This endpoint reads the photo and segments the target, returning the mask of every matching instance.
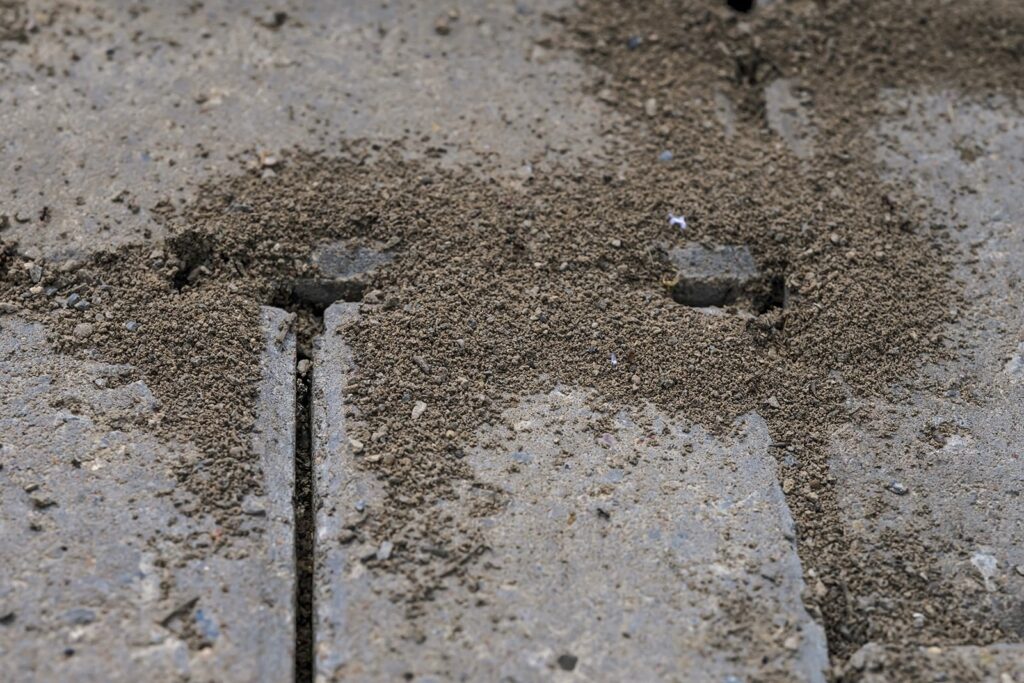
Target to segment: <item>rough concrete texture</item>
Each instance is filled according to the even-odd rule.
[[[415,130],[421,147],[444,163],[483,164],[512,179],[531,175],[533,166],[555,160],[569,162],[600,155],[602,111],[597,101],[583,92],[584,74],[578,60],[543,46],[543,36],[555,26],[546,19],[566,2],[466,0],[454,19],[448,6],[404,0],[387,3],[310,0],[274,10],[242,0],[211,0],[201,3],[138,3],[131,0],[83,0],[75,9],[37,0],[23,7],[26,42],[4,42],[0,71],[5,86],[0,95],[0,144],[6,163],[0,165],[0,187],[9,224],[4,236],[18,241],[26,255],[57,260],[161,236],[160,205],[194,196],[200,182],[219,172],[236,171],[236,156],[273,169],[276,154],[295,146],[326,151],[339,140],[362,138],[389,142]],[[449,28],[443,36],[434,27],[439,19]]]
[[[292,571],[290,494],[246,501],[248,537],[236,541],[230,557],[212,549],[220,532],[209,518],[190,516],[190,496],[178,486],[171,467],[183,461],[202,466],[198,452],[188,444],[162,442],[147,433],[147,425],[159,419],[160,407],[144,383],[130,380],[131,368],[75,359],[53,352],[40,325],[0,315],[0,541],[7,550],[0,557],[0,679],[7,681],[281,681],[292,676]],[[290,477],[279,465],[291,462],[290,383],[283,394],[267,384],[287,381],[294,369],[294,336],[281,326],[283,313],[264,313],[269,353],[262,395],[283,402],[261,405],[255,447],[279,484],[289,485]]]
[[[729,438],[716,439],[702,430],[670,420],[649,406],[635,415],[606,415],[588,406],[587,392],[559,387],[547,395],[528,397],[503,414],[502,424],[483,427],[467,459],[475,474],[475,484],[462,483],[454,499],[433,501],[438,516],[452,519],[453,529],[478,523],[485,530],[481,561],[486,570],[468,582],[454,577],[429,605],[425,615],[411,622],[395,597],[407,590],[403,575],[372,570],[363,561],[415,550],[340,543],[345,527],[358,527],[360,516],[380,506],[380,482],[359,468],[360,447],[345,437],[344,374],[314,376],[314,455],[317,468],[317,678],[324,681],[420,680],[628,680],[737,681],[767,670],[797,681],[823,681],[828,654],[822,629],[807,615],[800,597],[805,584],[794,544],[793,523],[776,477],[766,424],[755,413],[740,421]],[[316,364],[350,369],[352,360],[338,331],[344,320],[357,314],[354,304],[328,308]],[[594,427],[609,418],[607,431]]]
[[[938,577],[953,583],[959,605],[1000,623],[1005,632],[1024,636],[1024,444],[1024,373],[1021,358],[1024,335],[1024,304],[1019,283],[1024,267],[1024,207],[1019,200],[1024,188],[1024,119],[1013,104],[993,99],[971,104],[948,93],[893,94],[890,119],[879,131],[881,159],[894,175],[912,181],[920,195],[932,204],[943,222],[954,225],[956,275],[963,285],[963,301],[949,301],[958,311],[957,322],[945,331],[957,358],[928,366],[904,386],[895,386],[887,399],[848,401],[854,420],[834,434],[832,469],[837,479],[836,490],[847,513],[847,533],[855,547],[870,547],[879,533],[895,533],[927,549]],[[1020,670],[1024,649],[1021,645],[1001,647],[1003,670],[993,663],[991,681]],[[860,608],[869,612],[889,609],[876,595],[855,596]],[[988,648],[958,648],[955,658],[990,658]],[[927,628],[928,613],[919,615],[921,627]]]
[[[697,243],[688,243],[669,252],[669,262],[677,269],[677,278],[672,290],[673,298],[684,305],[698,307],[731,305],[758,276],[758,271],[750,250],[745,246],[718,245],[710,247]]]

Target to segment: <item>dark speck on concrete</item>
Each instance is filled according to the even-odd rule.
[[[573,671],[578,661],[576,656],[569,654],[563,654],[557,659],[558,666],[565,671]]]

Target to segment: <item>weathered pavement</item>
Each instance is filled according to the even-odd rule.
[[[456,581],[413,623],[391,599],[403,579],[371,570],[377,557],[414,558],[423,548],[363,546],[354,530],[382,494],[345,435],[344,372],[325,374],[323,358],[350,369],[342,336],[330,334],[354,308],[334,307],[314,365],[316,519],[315,654],[319,679],[453,678],[746,680],[754,660],[795,679],[821,680],[827,645],[801,600],[806,572],[794,553],[794,534],[763,421],[750,414],[722,440],[645,406],[641,419],[602,411],[599,400],[576,386],[524,398],[496,424],[483,429],[467,459],[488,490],[460,489],[460,499],[437,501],[438,512],[486,530],[488,567],[474,593]],[[156,243],[164,233],[158,218],[162,199],[178,204],[192,197],[200,181],[236,166],[237,155],[274,154],[298,144],[322,152],[341,138],[367,136],[386,143],[408,130],[432,137],[446,165],[494,162],[506,179],[528,178],[535,158],[567,163],[602,156],[595,143],[610,113],[583,91],[584,67],[533,42],[544,25],[532,7],[466,2],[455,31],[439,38],[429,3],[310,3],[277,26],[273,12],[235,21],[243,3],[209,2],[190,13],[159,3],[141,20],[119,3],[91,3],[79,14],[59,14],[4,64],[0,146],[13,162],[0,166],[8,237],[26,254],[56,262],[126,243]],[[287,680],[292,676],[294,564],[291,519],[295,340],[277,313],[266,311],[265,372],[254,444],[263,464],[266,497],[247,501],[249,535],[220,553],[213,521],[181,514],[191,506],[171,473],[171,464],[199,460],[190,444],[161,442],[145,428],[162,410],[144,384],[122,381],[129,369],[61,356],[47,344],[43,326],[0,315],[0,506],[0,678],[7,680]],[[884,399],[849,398],[850,423],[835,432],[832,465],[852,547],[867,554],[880,534],[895,534],[936,554],[942,577],[959,587],[958,600],[1012,633],[1024,633],[1024,510],[1021,503],[1024,387],[1024,311],[1020,295],[1024,126],[1013,102],[966,103],[956,94],[900,94],[880,137],[880,159],[896,179],[913,179],[944,221],[962,225],[954,260],[966,303],[960,321],[946,330],[961,358],[927,368]],[[900,680],[900,667],[918,659],[935,671],[969,670],[990,681],[1024,680],[1020,644],[958,644],[891,651],[882,637],[853,656],[846,674],[864,681]],[[813,118],[794,81],[772,81],[765,91],[767,123],[800,159],[815,155]],[[502,512],[475,518],[466,507],[498,490]],[[313,284],[300,296],[323,303],[357,294]],[[900,628],[930,640],[928,605]],[[881,615],[892,607],[875,594],[852,596],[864,612]],[[687,304],[728,303],[734,293],[728,286]],[[66,66],[65,74],[39,81],[39,60]],[[178,52],[197,56],[185,80],[173,62]],[[595,434],[587,426],[600,417],[615,427]],[[723,99],[722,126],[736,125]],[[142,27],[142,44],[121,39]]]
[[[951,300],[948,306],[963,310],[956,325],[945,331],[957,353],[955,360],[928,366],[906,386],[894,386],[888,400],[849,399],[851,422],[834,435],[832,467],[847,516],[846,535],[860,552],[868,550],[880,533],[898,534],[908,546],[924,547],[941,573],[939,577],[955,584],[957,600],[983,619],[995,619],[1010,633],[1024,631],[1024,460],[1024,302],[1019,291],[1024,265],[1024,211],[1019,199],[1024,186],[1024,120],[1008,102],[962,103],[946,92],[892,97],[892,115],[879,131],[881,160],[895,177],[911,179],[918,193],[934,207],[938,220],[956,224],[956,275],[962,284],[963,302]],[[954,662],[991,680],[1018,680],[1024,676],[1024,646],[926,648],[898,656],[881,651],[885,642],[866,645],[853,667],[867,670],[904,658],[920,658],[939,671]],[[929,620],[944,604],[923,604],[907,628],[927,633]],[[891,608],[871,595],[854,596],[860,608],[870,613]]]
[[[8,163],[0,164],[0,182],[10,223],[5,236],[18,241],[24,253],[58,262],[122,244],[158,241],[166,232],[159,213],[195,196],[199,184],[216,173],[235,170],[239,156],[274,155],[297,146],[310,150],[329,150],[345,139],[367,138],[387,144],[417,130],[446,164],[497,166],[501,175],[519,178],[532,174],[531,160],[574,162],[600,154],[602,120],[610,116],[594,98],[583,93],[584,71],[578,62],[533,43],[547,30],[537,3],[460,2],[461,15],[448,36],[437,35],[433,23],[446,8],[408,0],[386,3],[313,1],[293,4],[282,15],[241,0],[216,0],[183,7],[179,2],[156,3],[138,12],[135,2],[82,0],[75,11],[64,11],[55,3],[31,2],[17,22],[36,26],[31,40],[0,62],[4,85],[0,95],[0,146]],[[548,2],[543,9],[551,12],[567,2]],[[60,69],[61,77],[39,77],[48,70]]]
[[[131,368],[69,358],[52,351],[41,325],[0,316],[0,535],[5,549],[0,567],[0,678],[6,681],[121,681],[156,680],[283,681],[292,677],[294,578],[292,493],[295,339],[284,311],[263,309],[265,351],[254,448],[264,469],[266,494],[244,501],[248,536],[236,542],[230,555],[212,552],[221,534],[212,519],[191,514],[190,495],[180,488],[171,468],[185,461],[203,467],[189,444],[163,442],[146,433],[146,424],[158,419],[161,408],[143,382],[124,382]]]
[[[470,587],[454,578],[427,608],[426,616],[410,621],[397,597],[409,589],[401,575],[371,571],[374,560],[395,558],[413,564],[430,548],[360,544],[359,527],[381,511],[382,484],[360,468],[360,445],[346,438],[345,421],[359,418],[346,402],[345,373],[328,372],[314,374],[314,452],[317,504],[315,596],[317,680],[547,680],[558,677],[603,680],[742,680],[768,667],[792,680],[821,681],[828,663],[823,631],[808,615],[800,599],[804,585],[791,518],[775,474],[766,424],[756,413],[743,419],[726,442],[648,408],[638,421],[617,413],[610,431],[598,434],[589,427],[599,419],[584,390],[555,386],[549,394],[524,398],[498,425],[482,428],[479,446],[465,456],[478,477],[476,487],[462,486],[457,499],[433,501],[438,516],[452,519],[453,526],[476,525],[486,530],[482,560],[488,568]],[[358,315],[356,304],[337,304],[328,309],[314,367],[351,368],[351,356],[340,333],[346,320]],[[499,497],[500,512],[473,519],[474,511]]]

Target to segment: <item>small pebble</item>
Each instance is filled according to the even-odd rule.
[[[67,297],[66,302],[66,307],[74,307],[81,299],[80,295],[76,293],[72,293]]]
[[[89,323],[79,323],[74,328],[73,332],[74,336],[80,339],[88,339],[94,332],[94,326]]]
[[[141,326],[139,322],[135,321],[129,321],[125,323],[125,328],[130,332],[134,332],[138,330]]]
[[[427,408],[427,404],[421,401],[417,401],[414,405],[412,411],[411,416],[413,420],[417,420],[424,412]]]
[[[259,498],[248,496],[246,496],[243,500],[241,508],[244,514],[252,516],[262,516],[266,514],[266,508],[263,502]]]
[[[897,481],[891,481],[887,486],[888,490],[897,495],[901,496],[909,494],[909,489],[903,484]]]
[[[364,447],[363,443],[357,439],[350,437],[348,440],[349,444],[352,449],[354,453],[359,453],[363,451]]]
[[[381,561],[385,561],[390,558],[393,548],[393,543],[390,541],[383,541],[376,553],[376,558]]]
[[[664,163],[672,161],[674,157],[673,153],[669,150],[663,150],[658,156],[658,160]]]
[[[644,108],[645,112],[647,116],[652,117],[656,116],[658,112],[658,104],[656,98],[650,98],[645,101]]]

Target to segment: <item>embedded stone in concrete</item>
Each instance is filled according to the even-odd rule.
[[[709,247],[692,241],[669,251],[669,261],[677,270],[678,278],[672,292],[674,300],[688,306],[701,307],[730,305],[735,302],[758,277],[758,271],[749,249],[745,246],[718,245]]]
[[[496,425],[482,427],[466,457],[475,481],[458,483],[456,499],[428,501],[433,513],[451,520],[452,529],[479,528],[485,542],[471,583],[450,577],[414,621],[396,596],[409,588],[404,574],[367,567],[363,560],[386,549],[361,547],[345,531],[382,506],[382,484],[357,466],[359,447],[346,437],[345,416],[355,411],[345,403],[346,375],[353,363],[338,328],[358,313],[352,304],[331,306],[325,314],[325,333],[318,343],[314,379],[313,442],[317,484],[316,663],[317,681],[434,680],[751,680],[768,675],[796,681],[823,681],[828,660],[824,634],[802,605],[803,577],[794,542],[793,523],[777,480],[766,424],[754,413],[742,419],[729,437],[717,437],[664,415],[649,405],[635,415],[604,413],[588,406],[588,392],[564,388],[525,398]],[[594,424],[610,424],[607,432],[594,433]],[[419,549],[405,548],[412,563]]]
[[[962,283],[967,307],[951,299],[952,319],[942,330],[957,351],[957,358],[926,365],[917,377],[893,389],[891,397],[849,398],[850,423],[833,434],[831,468],[847,526],[845,533],[854,549],[876,548],[880,533],[895,535],[919,550],[916,571],[926,572],[931,585],[943,586],[940,596],[929,604],[907,604],[901,596],[869,593],[850,595],[861,610],[887,613],[906,610],[905,633],[926,643],[946,636],[928,614],[928,608],[999,627],[1013,640],[1024,639],[1024,471],[1020,455],[1024,452],[1024,385],[1016,371],[1024,329],[1024,300],[1020,295],[1019,277],[1024,270],[1024,209],[1019,199],[1024,189],[1024,120],[1013,106],[993,98],[981,103],[962,103],[948,93],[893,98],[894,116],[878,130],[881,158],[895,176],[910,180],[956,230],[950,230],[955,275]],[[906,495],[894,496],[892,482],[898,483]],[[880,557],[881,566],[893,566],[895,558]],[[977,151],[965,160],[964,149]]]
[[[815,130],[810,121],[806,105],[800,96],[796,83],[789,79],[776,79],[767,85],[764,92],[766,117],[770,129],[782,138],[792,153],[798,158],[805,159],[813,156]]]
[[[282,681],[292,677],[293,587],[289,466],[292,461],[294,340],[282,311],[263,310],[267,347],[254,447],[268,473],[265,497],[245,503],[261,513],[244,515],[247,535],[215,550],[213,540],[220,532],[213,519],[194,512],[194,498],[175,479],[173,465],[203,460],[191,444],[159,440],[145,429],[157,417],[158,403],[143,382],[131,381],[132,368],[80,360],[56,353],[47,342],[44,326],[9,315],[0,320],[0,534],[7,552],[0,554],[0,679],[8,681]]]
[[[322,246],[315,251],[312,257],[312,264],[318,273],[315,277],[303,278],[294,281],[292,289],[293,297],[300,301],[326,306],[338,301],[357,301],[361,299],[370,277],[377,268],[391,260],[393,256],[380,250],[358,244],[349,244],[335,243]]]

